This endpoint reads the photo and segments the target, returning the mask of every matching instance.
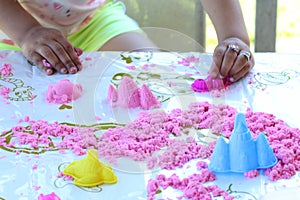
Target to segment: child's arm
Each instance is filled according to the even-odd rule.
[[[0,0],[0,29],[4,31],[16,44],[20,46],[25,57],[45,71],[49,75],[57,71],[61,73],[75,73],[82,68],[81,63],[76,53],[75,49],[61,32],[55,29],[47,28],[40,25],[38,21],[22,8],[16,0]],[[54,67],[48,67],[43,64],[43,58]]]
[[[219,43],[214,52],[213,61],[210,71],[210,75],[213,77],[223,77],[227,76],[231,77],[231,81],[236,81],[245,76],[248,71],[253,67],[254,63],[254,59],[251,53],[249,48],[250,44],[249,37],[246,29],[245,24],[239,2],[238,0],[201,0],[203,6],[209,15],[213,23],[217,33]],[[248,55],[251,55],[248,61]]]

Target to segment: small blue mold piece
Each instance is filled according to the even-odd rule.
[[[216,172],[235,172],[242,173],[257,169],[269,168],[275,165],[278,161],[274,154],[264,133],[260,133],[255,142],[247,126],[246,119],[243,113],[237,113],[235,120],[234,128],[228,143],[227,143],[223,137],[220,137],[217,142],[209,164],[209,169]]]

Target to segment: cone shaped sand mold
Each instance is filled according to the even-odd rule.
[[[107,100],[110,102],[115,103],[116,106],[119,106],[123,108],[135,108],[139,107],[145,110],[147,110],[161,107],[161,104],[154,95],[148,87],[147,85],[142,85],[141,89],[138,86],[132,79],[126,76],[125,76],[120,83],[118,89],[116,89],[113,85],[109,85],[108,92]]]

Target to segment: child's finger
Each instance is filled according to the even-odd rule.
[[[226,52],[226,47],[224,45],[220,45],[215,48],[213,56],[213,60],[210,71],[210,76],[211,74],[212,78],[223,78],[221,74],[220,73],[223,60],[225,52]]]
[[[50,63],[43,58],[38,54],[36,53],[34,53],[32,54],[30,59],[28,59],[28,63],[29,63],[34,66],[38,66],[41,70],[46,71],[44,72],[48,75],[50,75],[54,74],[55,70],[53,68]]]
[[[61,61],[67,68],[69,73],[76,73],[76,72],[81,70],[82,69],[82,65],[79,59],[79,55],[77,54],[81,53],[78,48],[78,53],[68,40],[61,38],[61,39],[56,41],[58,42],[52,46],[52,49],[56,52],[58,57]]]
[[[223,77],[227,77],[228,76],[230,71],[231,71],[232,67],[234,64],[239,52],[239,47],[235,44],[229,44],[227,47],[226,52],[225,50],[224,55],[221,67],[220,72]]]

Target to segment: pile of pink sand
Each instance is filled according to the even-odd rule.
[[[227,105],[213,105],[207,102],[197,102],[191,104],[188,110],[174,109],[169,114],[162,111],[152,112],[141,112],[137,118],[132,122],[127,124],[123,127],[111,128],[104,132],[100,137],[96,137],[94,132],[96,128],[81,128],[56,122],[51,124],[45,121],[35,121],[25,117],[24,121],[29,123],[29,125],[23,126],[19,125],[12,128],[9,132],[9,139],[4,133],[0,137],[0,145],[9,147],[16,146],[21,148],[30,146],[33,148],[43,148],[44,150],[63,149],[69,149],[78,155],[82,155],[86,152],[86,148],[92,147],[98,150],[99,156],[113,163],[117,163],[118,158],[125,157],[138,161],[147,161],[149,169],[156,166],[166,169],[174,169],[182,166],[192,159],[206,158],[209,159],[214,149],[215,142],[211,142],[207,145],[199,143],[190,135],[186,141],[176,137],[185,134],[189,134],[189,128],[202,129],[212,129],[212,133],[221,133],[224,137],[229,138],[234,127],[234,121],[237,110]],[[254,139],[262,132],[265,133],[277,159],[278,157],[278,163],[265,171],[265,175],[273,181],[281,179],[288,179],[294,176],[300,169],[300,152],[299,148],[300,138],[300,129],[291,127],[282,120],[271,114],[260,112],[253,112],[249,108],[245,114],[248,127]],[[199,178],[210,178],[202,180],[212,180],[211,172],[207,171],[207,167],[203,162],[197,166],[202,172],[201,176],[196,175],[181,180],[174,176],[172,179],[160,177],[158,182],[156,180],[149,182],[148,188],[149,196],[153,195],[161,188],[166,189],[168,183],[173,183],[172,187],[176,189],[182,190],[187,199],[194,192],[201,191],[204,195],[211,194],[217,191],[226,196],[224,192],[199,184],[195,185],[193,181]],[[257,171],[245,172],[245,176],[250,178],[258,176]],[[155,158],[154,155],[162,149],[165,151]],[[53,137],[62,139],[54,142]],[[197,182],[204,183],[200,179]]]
[[[0,77],[3,77],[10,76],[12,72],[12,65],[8,63],[3,63],[0,69]],[[3,86],[0,85],[0,96],[2,96],[2,97],[7,99],[9,96],[10,91],[11,93],[11,89],[7,87]],[[8,79],[6,80],[4,81],[6,81],[10,80]]]
[[[3,86],[4,87],[0,87],[0,96],[5,97],[3,98],[8,98],[9,96],[10,91],[11,93],[11,89],[7,87]]]
[[[202,145],[195,141],[192,134],[186,141],[175,137],[184,134],[189,134],[188,130],[192,127],[196,129],[212,129],[212,133],[222,133],[223,137],[230,138],[233,129],[236,110],[228,105],[213,105],[206,102],[198,102],[190,105],[188,110],[175,109],[170,113],[159,111],[151,113],[145,112],[141,112],[137,119],[123,127],[113,128],[109,129],[98,138],[94,134],[93,129],[86,129],[60,124],[57,122],[51,124],[45,121],[36,121],[25,119],[29,126],[16,126],[11,129],[11,136],[16,140],[7,140],[6,135],[0,136],[0,145],[5,146],[12,146],[16,145],[21,147],[24,145],[34,148],[43,147],[44,149],[53,148],[64,148],[69,149],[81,156],[85,152],[85,148],[92,146],[99,151],[99,155],[112,163],[117,163],[118,158],[125,157],[138,161],[146,161],[150,169],[156,166],[166,169],[174,169],[177,167],[181,167],[191,159],[200,158],[210,158],[216,142],[211,142],[207,145]],[[290,178],[300,171],[300,151],[298,145],[300,142],[300,129],[290,127],[283,121],[271,114],[259,112],[253,112],[249,109],[245,114],[248,127],[252,134],[254,139],[263,131],[266,135],[275,155],[278,159],[278,163],[273,167],[266,170],[266,174],[271,180],[286,179]],[[49,138],[54,137],[63,137],[61,141],[53,144]],[[244,175],[248,177],[255,177],[257,172],[253,171]],[[163,153],[156,157],[152,156],[158,151],[163,148],[165,149]],[[32,130],[32,134],[28,133]]]
[[[48,86],[48,89],[46,93],[46,98],[48,102],[48,103],[63,104],[68,103],[79,98],[82,94],[82,90],[83,90],[82,86],[79,84],[73,84],[70,80],[66,79],[63,79],[54,85],[52,85]]]
[[[0,75],[3,77],[11,75],[12,69],[12,65],[8,63],[3,63],[0,69]]]
[[[53,191],[52,193],[44,195],[45,194],[41,194],[38,196],[38,200],[60,200],[59,196],[57,196]]]
[[[170,187],[177,190],[182,191],[182,195],[177,197],[177,199],[182,199],[205,200],[210,200],[214,197],[224,197],[221,199],[230,200],[234,199],[234,196],[229,195],[229,193],[221,189],[216,185],[207,185],[207,183],[211,182],[216,180],[216,176],[210,171],[206,168],[199,169],[200,173],[195,173],[186,178],[180,179],[178,175],[172,174],[169,178],[162,174],[158,174],[155,178],[148,181],[147,189],[148,195],[147,199],[152,200],[157,199],[156,196],[157,193]]]
[[[137,108],[139,107],[143,109],[148,110],[153,108],[157,108],[161,106],[161,104],[156,98],[151,91],[146,85],[142,85],[141,89],[138,86],[132,79],[126,76],[125,76],[120,83],[118,88],[117,89],[112,85],[109,86],[108,95],[108,100],[111,102],[115,103],[116,106],[119,106],[123,108]]]

